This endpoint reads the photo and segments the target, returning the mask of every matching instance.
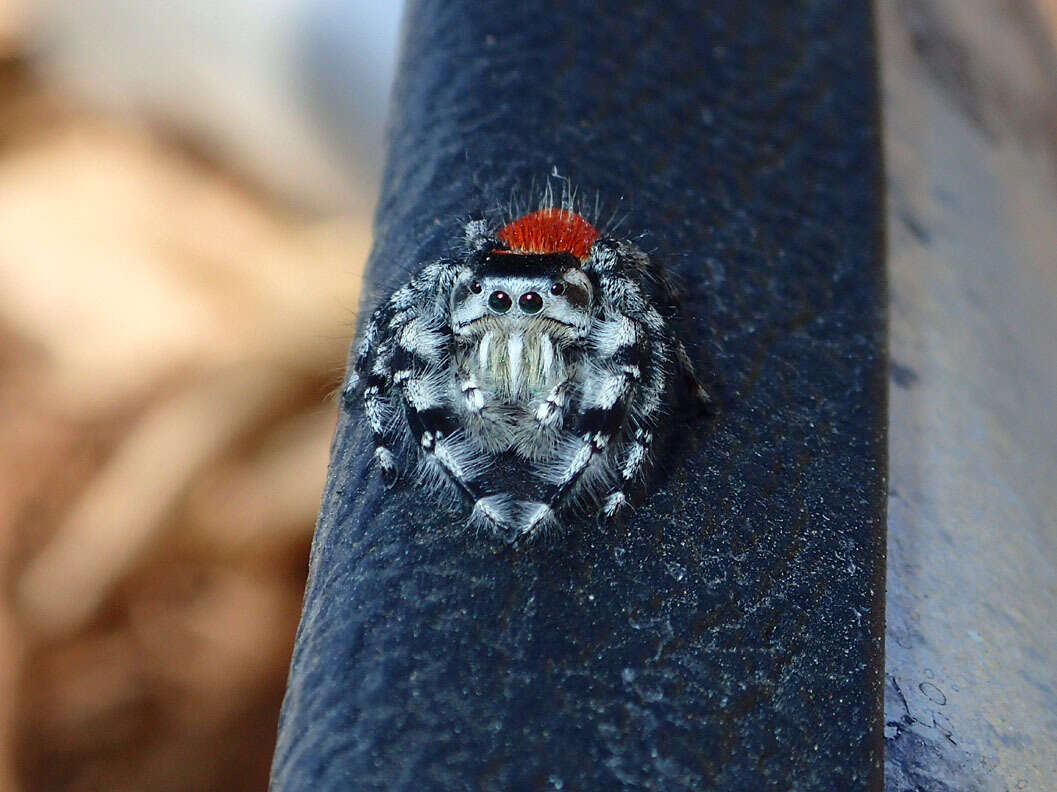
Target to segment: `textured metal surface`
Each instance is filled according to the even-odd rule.
[[[887,0],[881,4],[891,228],[891,418],[886,715],[886,789],[890,792],[967,792],[1057,789],[1057,289],[1057,71],[1050,43],[1028,4],[983,0]]]
[[[649,496],[620,530],[582,524],[554,541],[519,550],[474,534],[409,486],[387,493],[368,466],[367,438],[357,419],[343,419],[338,428],[273,769],[275,790],[772,789],[875,791],[881,784],[885,408],[883,232],[872,32],[868,3],[835,0],[739,2],[510,3],[505,0],[424,0],[411,6],[396,92],[389,157],[369,281],[382,295],[455,240],[461,216],[493,206],[555,169],[624,217],[622,231],[637,236],[686,281],[687,333],[724,406],[712,423],[677,416]],[[334,102],[341,102],[341,75],[331,75]]]

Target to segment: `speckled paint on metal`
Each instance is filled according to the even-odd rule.
[[[685,283],[686,336],[723,405],[712,422],[674,413],[657,472],[634,516],[619,529],[581,523],[553,540],[518,549],[476,534],[409,485],[387,492],[369,466],[369,439],[356,415],[339,422],[273,768],[274,790],[878,790],[881,784],[886,381],[882,198],[873,35],[869,4],[842,0],[700,2],[514,3],[496,0],[421,0],[409,8],[369,285],[377,300],[457,239],[461,217],[492,207],[556,171],[624,217],[621,232],[636,237]],[[334,101],[341,102],[340,76],[331,76]]]

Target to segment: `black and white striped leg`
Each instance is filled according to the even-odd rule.
[[[477,481],[485,460],[461,431],[459,415],[450,400],[451,372],[436,362],[436,352],[447,340],[426,329],[410,326],[401,338],[394,357],[394,380],[401,393],[408,426],[421,457],[422,471],[427,484],[445,489],[473,505],[472,522],[493,530],[512,521],[512,499],[506,495],[482,496]],[[474,394],[463,391],[463,398],[472,399]]]
[[[626,444],[618,473],[618,487],[611,491],[602,502],[602,516],[607,520],[615,518],[630,506],[628,493],[637,481],[642,477],[649,462],[649,451],[653,441],[653,432],[641,427],[636,429],[634,439]]]
[[[538,406],[535,413],[535,421],[543,427],[556,426],[562,418],[570,391],[572,387],[572,382],[566,378],[554,386],[546,397]]]
[[[361,388],[365,415],[374,445],[373,460],[380,470],[387,485],[392,487],[399,475],[395,454],[389,444],[393,411],[389,399],[393,381],[393,350],[408,324],[414,321],[420,309],[429,305],[429,299],[423,299],[432,283],[451,265],[439,262],[428,267],[395,292],[386,303],[374,311],[366,325],[349,378],[342,392],[343,405],[347,411],[353,408],[356,394]]]
[[[387,396],[388,388],[375,374],[368,378],[364,391],[364,410],[371,433],[374,446],[373,460],[380,470],[387,486],[393,486],[399,477],[399,472],[394,454],[389,446],[387,426],[391,412]]]
[[[404,321],[409,321],[413,316],[413,290],[410,283],[397,291],[385,304],[374,311],[364,330],[364,334],[357,349],[357,354],[353,366],[353,376],[350,380],[350,387],[355,388],[375,368],[375,356],[381,352],[385,345],[391,341],[394,331],[398,331],[401,324],[399,315],[403,315]]]
[[[663,395],[668,385],[669,375],[664,365],[655,365],[649,367],[632,403],[632,415],[629,421],[629,431],[633,426],[632,437],[624,443],[618,461],[614,487],[602,501],[601,515],[604,520],[611,520],[630,507],[629,494],[634,486],[644,475],[649,463],[654,434],[663,407]],[[675,353],[671,350],[669,339],[657,332],[651,332],[649,346],[651,359],[655,361],[671,360]]]
[[[481,472],[482,459],[458,429],[458,416],[453,409],[435,400],[441,392],[435,380],[427,376],[406,380],[401,388],[409,426],[422,456],[423,471],[427,485],[445,487],[473,506],[470,523],[494,532],[510,524],[513,519],[514,500],[507,494],[482,495],[477,480]]]
[[[412,393],[422,386],[422,380],[414,380],[407,383],[404,389],[405,409],[412,435],[425,462],[431,472],[440,474],[446,484],[471,502],[476,501],[477,496],[472,483],[472,471],[455,439],[457,428],[457,418],[448,407],[433,406],[420,410]]]
[[[531,535],[555,520],[558,512],[574,499],[593,463],[600,457],[608,453],[610,441],[623,425],[634,389],[641,380],[639,334],[635,328],[625,341],[614,348],[607,362],[606,370],[582,406],[578,419],[582,442],[571,454],[560,469],[551,471],[553,490],[545,503],[529,505],[521,531],[525,535]]]
[[[457,262],[450,260],[440,260],[425,267],[407,283],[395,291],[388,301],[373,312],[364,330],[363,337],[359,345],[354,366],[354,376],[349,379],[353,388],[374,368],[373,359],[376,351],[390,339],[401,332],[404,327],[418,316],[431,313],[436,307],[437,301],[443,299],[460,266]]]
[[[343,407],[349,412],[354,408],[358,391],[362,388],[362,402],[367,425],[370,430],[374,447],[373,462],[380,470],[387,486],[394,485],[399,475],[395,456],[389,444],[393,414],[393,409],[390,403],[392,353],[390,344],[383,344],[373,361],[373,370],[366,372],[361,376],[353,376],[343,389],[342,396]]]

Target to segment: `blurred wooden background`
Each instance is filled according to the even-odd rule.
[[[0,467],[0,556],[4,585],[0,614],[0,790],[264,790],[336,409],[330,394],[340,382],[358,299],[360,269],[369,247],[369,223],[364,213],[332,219],[300,214],[224,163],[212,160],[165,128],[85,109],[41,80],[26,64],[17,5],[0,3]]]

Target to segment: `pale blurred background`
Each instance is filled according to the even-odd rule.
[[[380,146],[397,37],[399,3],[377,0],[0,0],[0,560],[4,586],[0,614],[0,792],[63,790],[264,790],[336,410],[332,392],[339,385],[357,308],[360,274],[370,243],[370,215],[379,177]],[[316,89],[321,68],[338,68],[345,89],[339,130]]]

